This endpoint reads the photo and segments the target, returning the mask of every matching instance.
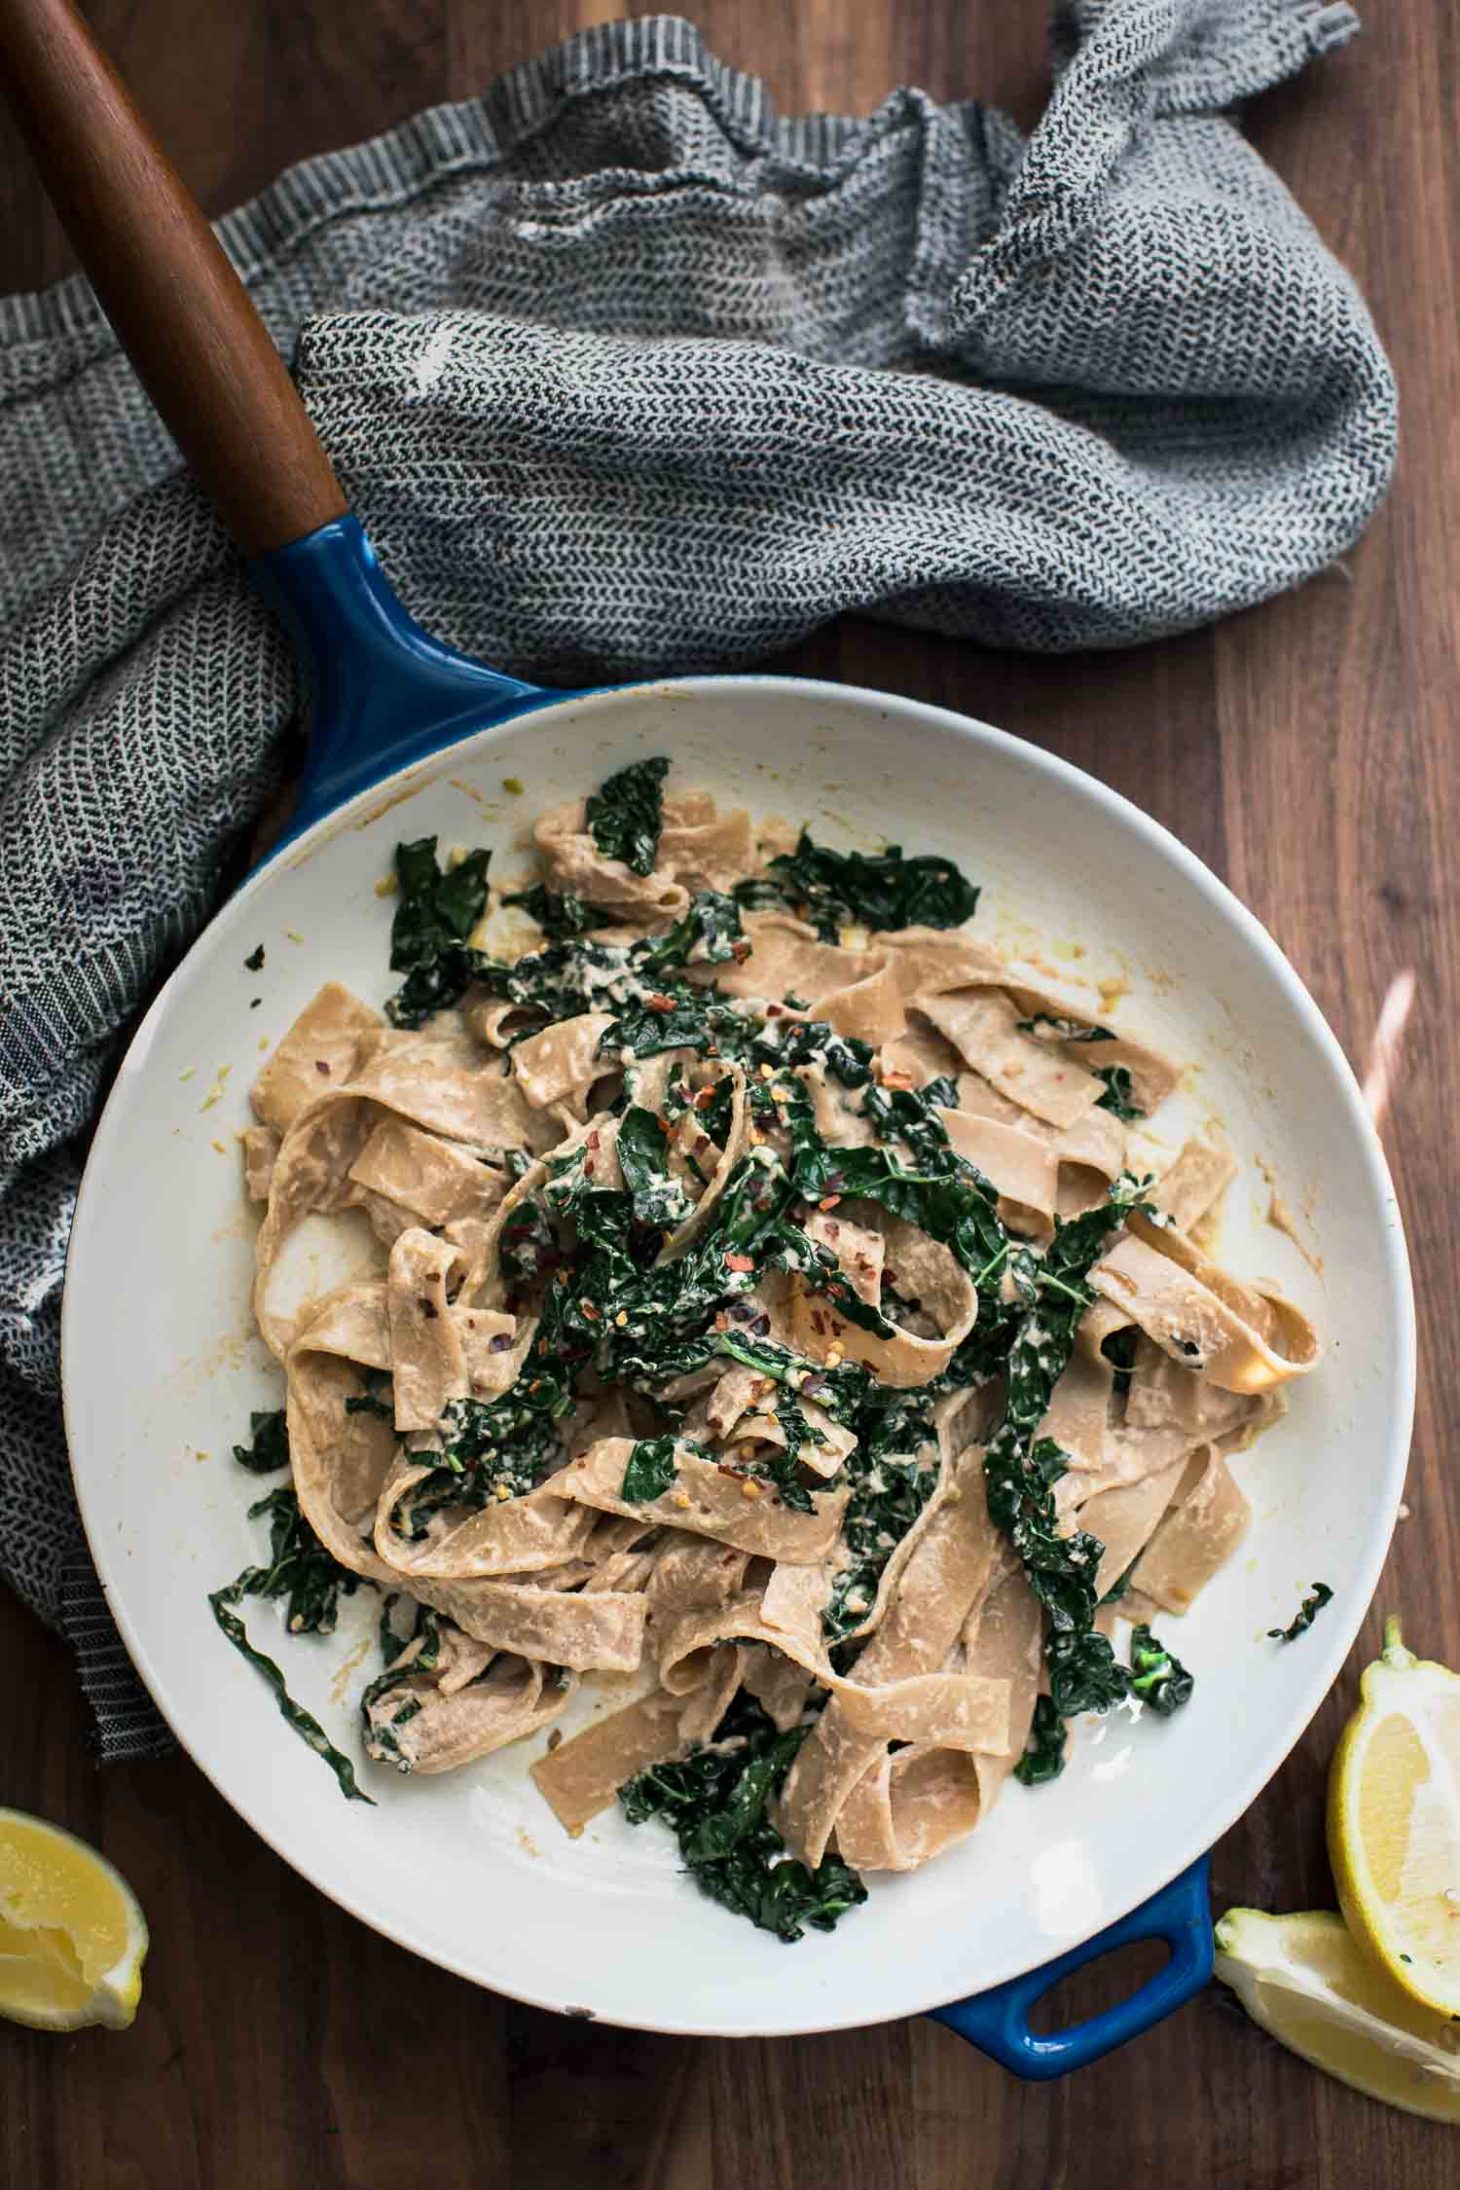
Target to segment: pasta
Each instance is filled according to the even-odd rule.
[[[913,1870],[973,1831],[1011,1775],[1034,1785],[1061,1769],[1068,1721],[1130,1696],[1168,1712],[1192,1681],[1149,1623],[1184,1611],[1240,1540],[1249,1512],[1230,1464],[1318,1359],[1314,1329],[1292,1303],[1225,1273],[1197,1242],[1235,1167],[1201,1140],[1154,1176],[1132,1153],[1133,1129],[1174,1090],[1179,1068],[969,931],[977,894],[948,861],[833,853],[689,791],[665,795],[666,763],[650,761],[536,822],[537,881],[503,897],[482,851],[442,868],[431,839],[400,847],[392,964],[406,978],[383,1015],[331,982],[308,1005],[258,1075],[244,1154],[246,1190],[260,1207],[254,1310],[285,1377],[289,1489],[265,1501],[319,1590],[317,1619],[290,1571],[290,1625],[329,1627],[338,1588],[381,1591],[383,1667],[362,1703],[366,1755],[406,1773],[449,1771],[551,1726],[583,1679],[614,1675],[617,1704],[536,1755],[531,1777],[565,1830],[577,1834],[621,1793],[631,1818],[665,1815],[705,1890],[788,1939],[864,1898],[861,1872]],[[379,1242],[379,1269],[289,1313],[278,1306],[277,1258],[304,1217],[362,1210]],[[279,1557],[215,1599],[284,1592]],[[353,1771],[312,1719],[290,1706],[353,1792]]]

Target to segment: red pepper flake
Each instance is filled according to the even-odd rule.
[[[693,1107],[698,1111],[702,1111],[708,1108],[714,1100],[717,1089],[715,1084],[710,1084],[700,1089],[693,1097]]]
[[[727,1268],[734,1271],[745,1273],[753,1271],[754,1267],[754,1260],[750,1256],[740,1253],[727,1253],[724,1259]]]
[[[601,1319],[599,1308],[587,1300],[580,1303],[581,1311],[586,1320],[596,1321]]]
[[[821,1198],[817,1205],[821,1211],[827,1212],[839,1205],[841,1197],[839,1193],[832,1193]]]
[[[670,1013],[673,1009],[673,999],[661,992],[657,992],[648,996],[645,1000],[647,1008],[658,1013]]]
[[[746,938],[739,938],[732,943],[732,955],[737,963],[743,964],[750,955],[752,947],[751,939]]]
[[[781,1004],[771,1000],[767,1006],[767,1017],[772,1018],[784,1015],[785,1007]]]

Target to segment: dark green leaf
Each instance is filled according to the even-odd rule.
[[[1114,1369],[1112,1388],[1115,1396],[1124,1396],[1129,1390],[1135,1363],[1138,1333],[1134,1326],[1128,1326],[1109,1333],[1101,1344],[1101,1353]]]
[[[803,1937],[806,1926],[829,1932],[846,1911],[866,1900],[866,1890],[854,1871],[836,1857],[827,1857],[815,1872],[788,1856],[783,1841],[765,1814],[807,1732],[809,1721],[782,1734],[754,1701],[742,1693],[732,1703],[711,1744],[696,1749],[683,1762],[658,1765],[630,1780],[620,1791],[620,1800],[631,1824],[659,1815],[674,1830],[686,1867],[703,1893],[789,1944]]]
[[[1094,1629],[1101,1544],[1087,1531],[1062,1532],[1052,1490],[1069,1463],[1057,1444],[1036,1434],[1073,1349],[1076,1326],[1091,1298],[1085,1280],[1115,1228],[1140,1201],[1141,1186],[1124,1179],[1113,1188],[1108,1201],[1074,1219],[1056,1222],[1054,1239],[1044,1256],[1021,1274],[1032,1292],[1012,1340],[1005,1366],[1005,1413],[987,1448],[986,1477],[989,1512],[1019,1557],[1027,1579],[1046,1616],[1045,1656],[1050,1685],[1049,1707],[1059,1719],[1083,1711],[1107,1709],[1127,1692],[1127,1677],[1106,1639]]]
[[[1331,1601],[1334,1593],[1330,1585],[1317,1581],[1303,1600],[1298,1612],[1287,1628],[1275,1628],[1268,1631],[1269,1638],[1291,1643],[1310,1628],[1319,1611]]]
[[[1125,1122],[1141,1120],[1146,1114],[1135,1102],[1132,1075],[1126,1066],[1117,1064],[1095,1068],[1095,1076],[1104,1083],[1105,1091],[1098,1100],[1098,1106],[1111,1112]]]
[[[669,1140],[657,1113],[632,1104],[622,1114],[616,1148],[624,1179],[632,1198],[634,1218],[640,1223],[666,1231],[674,1229],[689,1216],[692,1207],[685,1185],[668,1173]]]
[[[741,961],[750,954],[750,943],[744,938],[739,906],[732,897],[709,890],[696,894],[685,917],[659,936],[647,938],[630,949],[635,973],[646,982],[679,967]]]
[[[621,1487],[621,1495],[627,1502],[648,1503],[661,1496],[672,1486],[677,1474],[676,1439],[666,1436],[657,1438],[636,1440],[630,1452]]]
[[[586,801],[586,820],[598,851],[606,858],[620,861],[641,877],[652,873],[662,827],[662,787],[670,765],[667,758],[653,757],[629,766],[609,777]]]
[[[874,930],[891,930],[919,924],[945,929],[958,927],[975,912],[979,894],[951,861],[935,856],[904,858],[899,847],[891,844],[883,854],[841,853],[816,845],[804,830],[793,853],[779,855],[770,862],[768,874],[736,886],[736,895],[747,907],[783,903],[817,926],[822,939],[835,942],[841,924],[857,921]]]
[[[478,848],[453,868],[442,871],[436,860],[436,837],[426,837],[396,846],[395,863],[400,895],[392,923],[390,966],[408,978],[386,1007],[388,1015],[397,1026],[415,1027],[433,1012],[458,1002],[473,976],[480,956],[465,944],[487,903],[489,852]]]
[[[270,1473],[289,1466],[290,1459],[285,1410],[280,1409],[250,1413],[251,1444],[247,1447],[238,1445],[233,1446],[233,1456],[240,1465],[252,1472],[260,1474]]]
[[[352,1800],[371,1801],[358,1787],[351,1761],[331,1743],[316,1719],[291,1697],[279,1666],[251,1642],[236,1608],[246,1597],[287,1598],[286,1623],[291,1631],[332,1632],[339,1593],[354,1591],[358,1578],[339,1566],[325,1550],[299,1510],[293,1491],[279,1488],[250,1508],[250,1517],[268,1513],[271,1524],[270,1565],[247,1567],[232,1583],[208,1596],[217,1624],[236,1649],[265,1677],[275,1694],[278,1709],[289,1725],[329,1765],[343,1793]]]
[[[1064,1768],[1066,1741],[1064,1724],[1050,1697],[1043,1694],[1036,1699],[1032,1724],[1024,1751],[1014,1767],[1014,1777],[1027,1787],[1049,1782],[1058,1777]]]
[[[570,893],[558,894],[537,883],[526,891],[505,895],[503,905],[523,908],[550,940],[566,940],[584,935],[599,927],[612,924],[611,914]]]
[[[379,1371],[369,1370],[365,1372],[365,1390],[361,1393],[347,1396],[344,1401],[344,1409],[347,1414],[365,1414],[394,1423],[393,1386],[390,1377]]]
[[[1162,1716],[1169,1716],[1188,1701],[1194,1687],[1194,1678],[1167,1647],[1155,1638],[1149,1626],[1143,1623],[1135,1626],[1131,1636],[1129,1687],[1131,1693]]]

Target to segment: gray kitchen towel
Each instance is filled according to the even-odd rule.
[[[219,231],[297,375],[341,476],[409,607],[442,635],[528,675],[569,681],[747,662],[848,608],[997,645],[1052,649],[1124,645],[1192,626],[1300,583],[1354,540],[1388,483],[1396,429],[1393,380],[1359,295],[1225,111],[1353,33],[1353,12],[1318,0],[1077,0],[1055,10],[1055,90],[1028,140],[997,112],[896,91],[870,119],[776,119],[762,85],[719,64],[689,24],[665,17],[592,29],[464,104],[425,113],[382,140],[296,168]],[[104,1756],[143,1755],[167,1738],[127,1665],[86,1554],[66,1469],[58,1401],[57,1312],[78,1152],[125,1024],[211,908],[229,853],[274,789],[298,695],[288,654],[80,282],[0,306],[0,1572],[75,1644]]]

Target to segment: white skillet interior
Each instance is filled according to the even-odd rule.
[[[72,1461],[92,1549],[131,1653],[179,1738],[238,1811],[300,1871],[383,1933],[475,1980],[537,2003],[640,2026],[705,2033],[778,2033],[856,2025],[940,2005],[1046,1961],[1144,1900],[1212,1843],[1272,1774],[1332,1682],[1374,1587],[1401,1492],[1412,1400],[1412,1308],[1399,1219],[1376,1139],[1335,1041],[1266,934],[1176,841],[1092,780],[1001,733],[908,701],[787,679],[712,680],[597,695],[484,732],[355,801],[250,879],[197,943],[138,1032],[96,1135],[73,1234],[62,1333]],[[525,1774],[543,1738],[436,1781],[364,1769],[377,1808],[343,1802],[328,1772],[279,1719],[267,1688],[216,1629],[205,1596],[258,1554],[261,1530],[243,1512],[264,1487],[229,1458],[253,1408],[279,1404],[282,1383],[251,1329],[247,1303],[252,1240],[236,1145],[258,1056],[327,977],[383,1002],[392,901],[378,890],[399,836],[492,846],[499,875],[526,820],[632,757],[670,753],[678,782],[801,821],[832,841],[951,853],[985,892],[976,927],[1021,951],[1037,941],[1074,975],[1129,980],[1128,1020],[1192,1065],[1185,1114],[1208,1113],[1243,1161],[1220,1250],[1245,1275],[1275,1278],[1318,1318],[1328,1357],[1238,1470],[1255,1510],[1249,1538],[1188,1619],[1165,1624],[1198,1686],[1176,1720],[1082,1729],[1063,1779],[1033,1792],[1013,1786],[970,1841],[910,1878],[882,1878],[836,1932],[786,1947],[700,1898],[679,1872],[669,1835],[607,1814],[575,1843],[564,1837]],[[331,1641],[287,1638],[272,1607],[253,1607],[249,1625],[301,1698],[351,1750],[374,1595],[361,1591]],[[1337,1601],[1295,1647],[1265,1640],[1316,1578],[1332,1584]],[[1267,1221],[1267,1165],[1317,1267]]]

